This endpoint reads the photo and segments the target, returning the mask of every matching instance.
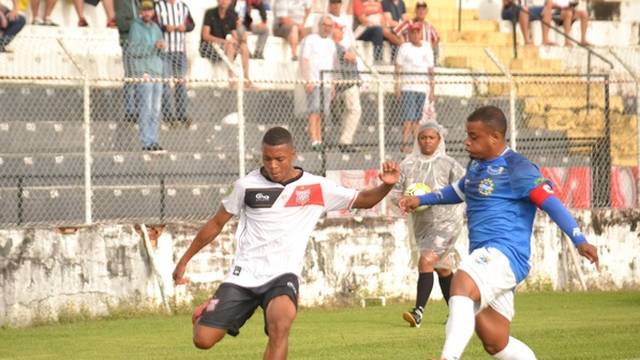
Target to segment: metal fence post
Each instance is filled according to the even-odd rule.
[[[84,107],[83,111],[84,123],[84,181],[85,211],[85,225],[92,225],[92,195],[91,164],[92,161],[91,156],[91,128],[90,99],[90,92],[89,77],[85,73],[84,80],[83,103]]]
[[[497,57],[490,49],[484,48],[485,53],[506,77],[509,81],[509,85],[510,89],[509,94],[509,117],[510,143],[510,147],[515,151],[517,148],[517,133],[518,135],[516,120],[516,99],[517,95],[516,86],[514,79],[512,75],[508,69]]]
[[[592,177],[592,187],[593,207],[609,207],[611,204],[611,165],[610,138],[611,134],[610,123],[610,91],[609,76],[604,74],[604,135],[602,139],[597,141],[593,151],[591,167]]]
[[[237,107],[238,127],[239,165],[239,176],[241,177],[245,176],[246,172],[245,145],[245,129],[244,106],[244,77],[241,81],[238,77],[237,88]],[[240,70],[238,76],[243,75],[244,71],[241,61],[239,66]]]
[[[613,56],[622,66],[625,70],[632,78],[635,84],[636,110],[636,154],[636,168],[640,170],[640,78],[631,66],[622,60],[614,50],[610,49],[609,51]],[[640,208],[640,181],[636,181],[636,203]]]

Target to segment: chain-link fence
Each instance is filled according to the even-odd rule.
[[[328,72],[312,87],[300,80],[294,61],[287,69],[276,69],[270,74],[256,74],[256,69],[247,72],[252,83],[234,81],[243,75],[240,58],[230,62],[223,48],[210,47],[220,59],[171,60],[171,65],[202,69],[199,76],[183,76],[177,69],[171,77],[156,76],[136,77],[125,73],[119,47],[104,55],[69,39],[48,45],[56,49],[55,66],[44,66],[48,58],[42,57],[43,67],[38,71],[21,71],[22,62],[15,55],[1,66],[0,107],[0,225],[54,224],[58,226],[118,222],[141,222],[160,223],[209,219],[237,177],[261,165],[261,137],[271,126],[282,125],[292,132],[297,150],[297,164],[307,171],[325,175],[347,186],[366,187],[375,183],[380,162],[387,159],[401,161],[407,149],[406,120],[436,120],[449,130],[446,139],[448,153],[465,165],[469,160],[464,150],[465,118],[480,105],[496,105],[505,111],[510,122],[509,144],[541,166],[543,173],[555,182],[560,196],[570,207],[636,207],[637,149],[637,94],[625,79],[613,84],[606,75],[570,76],[476,74],[462,70],[438,71],[434,77],[434,99],[426,98],[422,119],[406,119],[405,103],[395,94],[395,75],[387,68],[360,73],[356,79],[342,80]],[[381,206],[357,215],[374,216],[391,214],[389,207]],[[419,75],[414,82],[428,89],[428,75]],[[320,118],[318,132],[309,124]],[[262,60],[262,69],[268,68],[268,60]]]

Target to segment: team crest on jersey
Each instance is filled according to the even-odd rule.
[[[484,178],[480,183],[478,187],[478,191],[481,195],[486,196],[488,196],[493,193],[495,185],[494,184],[493,180],[490,178]]]
[[[288,200],[285,205],[285,207],[293,207],[311,205],[319,205],[323,206],[324,202],[321,185],[319,184],[311,184],[309,185],[301,185],[297,186]]]
[[[310,196],[310,190],[306,189],[308,190],[302,190],[295,193],[296,199],[296,203],[299,205],[305,205],[309,202]]]

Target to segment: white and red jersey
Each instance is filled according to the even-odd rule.
[[[284,184],[273,182],[263,175],[260,170],[256,169],[235,182],[232,193],[221,201],[226,211],[240,217],[236,235],[237,246],[235,259],[225,281],[245,287],[254,287],[262,285],[274,278],[286,273],[292,273],[299,276],[302,270],[304,255],[310,235],[321,215],[328,211],[347,209],[351,207],[358,194],[357,190],[343,187],[328,179],[301,171],[301,175]]]
[[[417,23],[422,25],[423,41],[433,44],[439,42],[439,36],[436,29],[428,22],[417,22],[406,20],[397,25],[393,30],[393,32],[400,36],[402,36],[405,42],[409,42],[409,26],[412,24]]]

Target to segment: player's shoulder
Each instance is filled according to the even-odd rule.
[[[525,156],[509,148],[503,156],[503,158],[507,166],[508,172],[513,175],[524,175],[528,174],[532,172],[539,172],[539,167],[531,161]]]

